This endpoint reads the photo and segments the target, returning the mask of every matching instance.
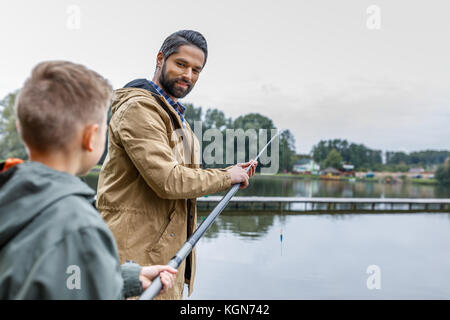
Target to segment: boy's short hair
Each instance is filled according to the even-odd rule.
[[[40,151],[46,151],[58,149],[64,149],[73,138],[74,134],[84,125],[102,122],[112,99],[112,87],[102,76],[82,65],[66,61],[47,61],[38,64],[32,71],[31,75],[26,81],[18,96],[16,103],[16,112],[20,127],[20,132],[23,140],[27,146]]]

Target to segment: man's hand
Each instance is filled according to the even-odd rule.
[[[167,292],[167,290],[173,287],[175,281],[177,270],[169,266],[157,265],[153,266],[148,266],[142,267],[139,277],[139,279],[142,283],[143,288],[144,290],[148,288],[153,280],[159,275],[160,276],[163,287],[160,294]]]
[[[250,177],[254,176],[256,167],[258,163],[259,162],[255,161],[250,169],[247,174],[246,170],[250,165],[252,161],[251,159],[249,162],[245,163],[239,163],[228,170],[231,174],[231,184],[233,185],[237,183],[241,183],[240,189],[244,189],[249,185],[248,181],[249,177]]]

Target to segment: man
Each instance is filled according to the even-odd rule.
[[[199,32],[184,30],[174,33],[166,39],[157,55],[156,64],[156,71],[152,80],[138,79],[129,83],[122,89],[116,90],[112,106],[112,116],[109,127],[109,137],[108,152],[99,177],[97,207],[116,237],[121,261],[133,260],[141,264],[167,264],[195,229],[197,216],[196,198],[205,195],[226,190],[233,184],[242,183],[241,189],[247,187],[249,176],[253,175],[257,162],[253,165],[248,174],[244,171],[251,163],[240,164],[224,169],[200,169],[200,148],[199,143],[184,117],[184,106],[177,100],[186,96],[193,88],[207,60],[207,42]],[[189,296],[192,292],[195,273],[195,249],[179,267],[174,287],[165,294],[160,296],[161,299],[182,299],[184,282],[189,285]]]

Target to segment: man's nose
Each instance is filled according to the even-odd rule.
[[[191,68],[186,68],[183,74],[183,76],[182,74],[184,80],[188,80],[190,83],[192,80],[193,73]]]

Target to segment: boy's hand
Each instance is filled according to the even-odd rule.
[[[159,275],[160,276],[163,287],[160,294],[167,292],[167,290],[173,287],[175,281],[177,270],[169,266],[157,265],[153,266],[148,266],[142,267],[139,277],[139,280],[142,282],[143,290],[147,289],[150,285],[152,281]]]
[[[239,163],[228,170],[231,174],[231,184],[233,185],[237,183],[241,183],[240,189],[244,189],[249,185],[248,181],[249,177],[253,176],[257,165],[257,161],[256,160],[247,174],[246,169],[250,165],[251,161],[250,161],[246,163]]]

